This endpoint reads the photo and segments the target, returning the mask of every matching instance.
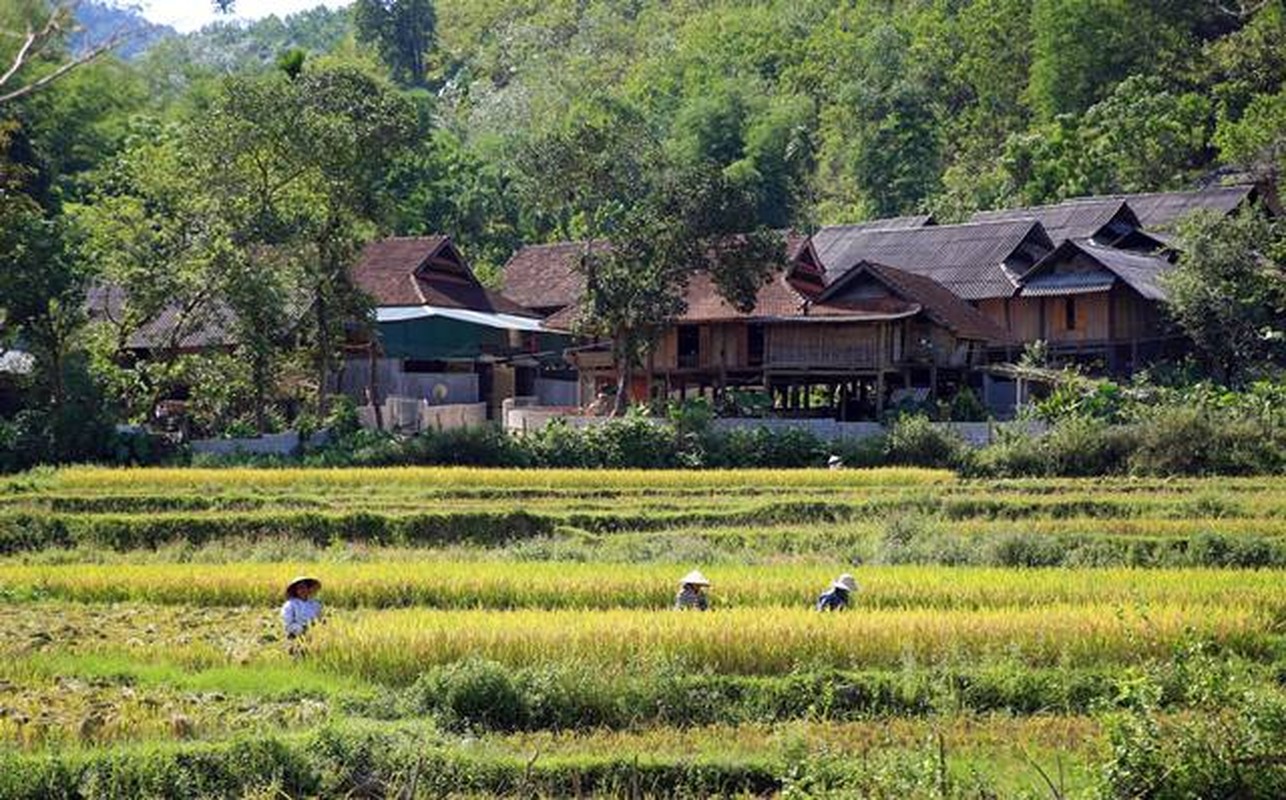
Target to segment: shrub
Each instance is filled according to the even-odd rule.
[[[507,730],[518,730],[525,727],[528,714],[523,695],[506,668],[495,662],[479,659],[469,659],[433,670],[420,678],[415,685],[420,709],[436,715],[442,724],[455,729],[472,728]]]
[[[1128,431],[1095,419],[1084,417],[1071,417],[1058,422],[1036,442],[1045,463],[1044,474],[1071,477],[1081,477],[1114,474],[1125,470],[1132,445]]]
[[[951,401],[949,413],[951,421],[960,422],[979,422],[986,421],[988,417],[987,409],[970,388],[966,386],[960,389]]]
[[[899,416],[889,430],[885,444],[885,452],[888,463],[898,465],[945,468],[957,467],[965,461],[967,451],[964,441],[953,432],[938,427],[926,416],[917,414]]]

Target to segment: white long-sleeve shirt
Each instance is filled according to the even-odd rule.
[[[298,598],[289,598],[282,607],[281,614],[286,634],[290,637],[298,636],[314,621],[321,616],[322,608],[320,600],[305,600]]]

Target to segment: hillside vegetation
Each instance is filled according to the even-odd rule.
[[[964,3],[893,0],[737,2],[731,0],[498,2],[491,0],[438,0],[435,44],[428,54],[424,103],[434,129],[399,181],[399,232],[449,231],[480,263],[497,266],[518,241],[577,234],[535,217],[512,197],[513,157],[524,141],[560,125],[577,106],[605,96],[629,105],[683,158],[713,161],[755,187],[762,221],[776,226],[832,223],[926,211],[951,221],[979,208],[1048,202],[1075,195],[1184,188],[1228,171],[1274,178],[1273,152],[1286,102],[1286,13],[1279,1],[1243,3],[1105,0],[980,0]],[[280,52],[298,46],[318,57],[359,61],[383,70],[374,46],[357,40],[349,12],[319,9],[247,25],[221,24],[165,42],[131,67],[135,79],[174,90],[174,77],[185,74],[188,97],[203,77],[236,69],[269,69]],[[186,105],[182,94],[162,94],[166,105]]]

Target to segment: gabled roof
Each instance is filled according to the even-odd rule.
[[[371,242],[363,250],[353,270],[353,278],[358,288],[367,293],[378,307],[427,306],[532,316],[531,311],[501,294],[489,291],[479,283],[449,237],[442,236],[388,238]]]
[[[1174,265],[1164,256],[1121,250],[1096,244],[1086,240],[1067,240],[1021,278],[1022,296],[1045,296],[1077,294],[1110,290],[1119,280],[1148,300],[1163,301],[1167,299],[1162,278]],[[1100,269],[1092,271],[1059,273],[1052,270],[1057,264],[1078,254],[1087,258]]]
[[[130,333],[125,343],[126,347],[133,350],[152,350],[173,347],[185,350],[232,347],[239,344],[233,331],[236,320],[232,311],[222,300],[215,298],[188,312],[176,303],[166,306],[152,319],[141,324]],[[119,323],[123,321],[127,297],[125,290],[116,284],[97,283],[87,290],[84,308],[91,320]]]
[[[749,311],[741,311],[725,300],[719,293],[709,273],[698,273],[690,280],[685,294],[686,310],[677,320],[681,322],[707,322],[788,317],[799,316],[807,301],[808,287],[791,279],[791,269],[777,269],[756,295],[755,307]]]
[[[546,324],[565,330],[571,329],[579,313],[578,305],[585,292],[585,279],[579,268],[585,242],[560,242],[549,244],[524,246],[511,257],[504,269],[503,285],[505,295],[529,308],[549,313]],[[787,262],[807,269],[812,266],[820,275],[820,264],[809,238],[793,231],[783,232]],[[715,302],[703,299],[707,296],[719,297],[707,278],[698,273],[688,287],[689,307],[694,303],[710,313],[722,313]],[[606,242],[596,242],[591,245],[592,250],[601,252],[609,246]],[[730,314],[736,311],[725,303],[726,309]]]
[[[1141,227],[1140,221],[1128,203],[1120,198],[1093,198],[1074,200],[1048,205],[974,212],[971,222],[988,222],[1012,220],[1034,220],[1040,222],[1052,241],[1059,243],[1069,239],[1093,239],[1104,244],[1112,244],[1132,231]]]
[[[1036,252],[1022,267],[1022,272],[1055,246],[1038,223],[1029,219],[1004,221],[896,229],[859,229],[831,235],[821,243],[814,236],[814,243],[826,271],[828,282],[832,282],[862,261],[877,263],[931,278],[958,297],[968,300],[1013,296],[1017,277],[1006,270],[1005,264],[1018,258],[1026,247]]]
[[[936,322],[951,330],[961,338],[1000,343],[1010,342],[1013,338],[1004,328],[994,322],[932,278],[869,261],[862,261],[829,286],[814,301],[809,313],[831,313],[822,309],[853,307],[854,300],[835,300],[842,295],[845,288],[862,275],[869,275],[908,303],[914,304]]]
[[[585,248],[585,242],[559,242],[555,243],[524,246],[512,255],[503,270],[503,291],[505,295],[529,308],[540,310],[560,309],[578,302],[585,290],[585,280],[578,267]],[[592,245],[593,249],[600,250],[606,247],[606,243],[598,242]]]
[[[1122,199],[1129,203],[1144,229],[1165,230],[1171,229],[1186,216],[1196,210],[1207,210],[1224,215],[1231,214],[1246,203],[1253,202],[1259,195],[1254,185],[1235,185],[1231,186],[1214,186],[1191,191],[1182,191],[1130,194],[1122,194],[1083,198],[1081,202]]]

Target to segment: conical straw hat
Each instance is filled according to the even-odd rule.
[[[287,598],[293,597],[296,588],[303,584],[312,583],[316,588],[320,589],[321,585],[321,581],[315,577],[309,576],[298,576],[291,580],[286,587],[285,594]]]
[[[680,585],[693,585],[710,586],[710,581],[698,570],[694,570],[681,579]]]
[[[857,582],[851,574],[845,573],[832,583],[832,587],[842,589],[849,591],[857,591]]]

